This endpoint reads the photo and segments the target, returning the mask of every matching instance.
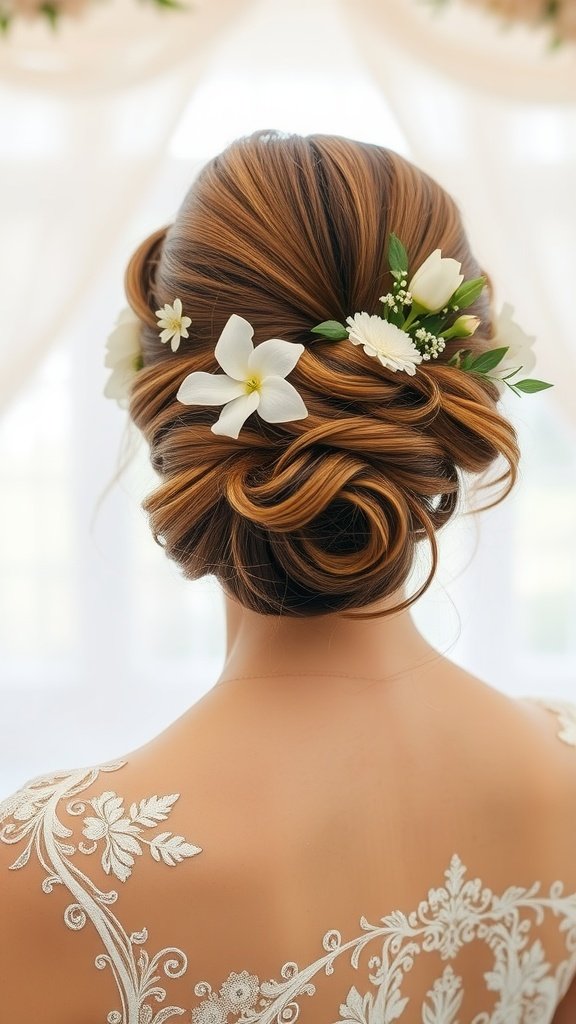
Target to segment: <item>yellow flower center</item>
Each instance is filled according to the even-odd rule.
[[[252,393],[254,391],[259,390],[261,383],[259,376],[255,376],[250,378],[245,381],[246,390],[248,394]]]

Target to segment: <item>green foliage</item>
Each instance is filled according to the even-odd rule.
[[[497,366],[501,362],[509,348],[509,346],[490,350],[479,355],[470,365],[470,369],[476,372],[485,373]]]
[[[449,304],[452,308],[456,306],[461,310],[466,308],[472,304],[480,295],[485,285],[486,281],[485,276],[480,278],[472,279],[463,282],[453,295]]]
[[[555,385],[534,379],[525,379],[515,383],[514,387],[518,388],[525,393],[534,393],[554,386]]]
[[[408,258],[406,250],[403,244],[394,233],[391,233],[389,238],[388,257],[389,266],[395,277],[407,274],[408,270]]]
[[[316,333],[330,340],[343,340],[348,338],[348,330],[339,321],[328,320],[311,329],[311,333]]]

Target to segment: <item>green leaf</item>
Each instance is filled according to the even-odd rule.
[[[462,360],[461,358],[460,367],[463,369],[468,370],[471,365],[475,358],[476,358],[474,352],[470,350],[461,350]]]
[[[9,28],[12,17],[10,14],[0,13],[0,31],[3,33],[7,33],[8,28]]]
[[[460,310],[468,307],[479,297],[485,285],[486,281],[486,277],[481,277],[463,282],[452,296],[449,302],[450,307],[458,306]]]
[[[461,369],[468,371],[470,370],[474,361],[474,353],[469,352],[464,359],[461,364]]]
[[[468,369],[470,363],[474,358],[474,354],[471,350],[461,349],[456,352],[447,363],[446,365],[453,365],[464,370]]]
[[[525,393],[533,393],[555,386],[552,384],[533,379],[524,379],[514,384],[513,386],[518,388]]]
[[[404,322],[405,318],[403,310],[401,304],[398,304],[398,311],[396,314],[392,308],[388,307],[385,313],[385,318],[391,323],[400,328]]]
[[[330,340],[343,340],[349,337],[348,330],[339,322],[331,320],[328,320],[311,329],[311,333],[315,333],[327,338]]]
[[[484,373],[492,369],[498,365],[504,357],[510,346],[505,347],[497,348],[483,353],[476,358],[471,365],[471,369],[477,372]]]
[[[419,316],[419,326],[423,326],[428,331],[435,335],[437,335],[439,329],[442,325],[445,318],[436,314],[431,314],[428,316]]]
[[[407,274],[408,270],[408,258],[406,250],[403,244],[395,234],[391,232],[389,240],[388,255],[388,260],[391,271],[403,274]]]

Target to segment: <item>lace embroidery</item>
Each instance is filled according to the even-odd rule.
[[[0,824],[10,817],[14,821],[0,828],[0,841],[13,845],[28,839],[24,850],[9,867],[17,870],[27,865],[33,846],[48,876],[42,882],[42,891],[49,894],[57,883],[64,885],[75,899],[66,909],[63,920],[71,930],[81,930],[89,919],[98,932],[107,951],[96,958],[95,965],[99,970],[110,964],[118,987],[122,1009],[111,1011],[107,1017],[108,1024],[159,1024],[185,1011],[178,1007],[165,1007],[155,1015],[145,1000],[154,996],[158,1002],[166,998],[166,990],[153,984],[159,979],[154,974],[162,962],[165,975],[170,978],[180,977],[187,970],[187,958],[179,948],[164,948],[151,959],[145,949],[141,949],[136,963],[134,946],[142,945],[148,938],[146,927],[128,935],[108,907],[118,899],[118,891],[103,892],[67,858],[76,853],[76,847],[65,841],[74,833],[57,818],[57,803],[67,797],[66,811],[71,815],[82,815],[86,809],[86,803],[70,799],[90,786],[101,772],[115,772],[128,762],[118,762],[76,771],[58,771],[47,777],[39,776],[27,782],[21,790],[0,803]],[[80,840],[77,850],[86,856],[94,853],[102,839],[101,863],[104,871],[125,883],[131,872],[135,855],[142,855],[142,844],[147,844],[153,858],[169,866],[202,852],[201,848],[166,830],[149,840],[140,835],[144,828],[152,828],[167,817],[179,794],[151,797],[132,804],[126,817],[122,799],[110,790],[88,801],[96,815],[84,817],[83,837],[92,841],[89,846]]]
[[[179,794],[145,798],[125,809],[123,799],[110,789],[85,802],[72,799],[93,783],[101,772],[116,772],[128,762],[118,761],[95,767],[35,777],[0,805],[0,841],[7,844],[28,843],[9,869],[21,869],[28,863],[33,847],[47,874],[41,887],[48,895],[57,883],[66,887],[74,899],[63,914],[66,926],[80,931],[89,919],[101,938],[106,951],[95,958],[98,970],[110,966],[116,980],[121,1008],[108,1012],[107,1024],[159,1024],[186,1013],[193,1024],[227,1024],[231,1013],[244,1024],[279,1024],[296,1021],[300,1013],[298,997],[316,993],[312,978],[323,971],[330,976],[336,958],[350,951],[350,963],[358,970],[360,954],[367,945],[378,940],[379,951],[368,960],[369,980],[376,989],[363,994],[353,985],[339,1008],[338,1024],[390,1024],[402,1017],[410,997],[400,995],[403,979],[421,952],[437,951],[443,960],[454,960],[462,946],[478,939],[486,943],[494,955],[494,968],[484,974],[488,990],[498,993],[494,1009],[476,1015],[470,1024],[548,1024],[576,973],[576,894],[563,895],[563,881],[553,882],[547,895],[539,895],[540,881],[528,887],[510,886],[499,896],[477,878],[465,880],[466,867],[455,852],[445,873],[445,884],[431,890],[412,912],[396,910],[372,924],[360,917],[361,934],[343,943],[339,930],[327,930],[322,941],[325,954],[303,969],[290,960],[281,967],[281,980],[262,980],[247,971],[231,972],[217,992],[204,980],[194,986],[195,995],[204,999],[193,1009],[167,1005],[156,1012],[149,1001],[164,1002],[167,990],[158,984],[162,969],[167,979],[183,977],[189,965],[184,951],[168,946],[152,956],[142,947],[149,937],[146,926],[128,935],[109,908],[118,898],[117,890],[102,891],[68,859],[77,849],[66,841],[74,833],[59,820],[56,806],[64,797],[69,815],[84,815],[88,806],[95,813],[84,816],[82,834],[89,844],[79,841],[77,851],[87,856],[99,851],[103,870],[125,883],[144,844],[154,859],[171,867],[202,852],[202,848],[167,830],[148,839],[142,833],[167,818]],[[456,1017],[464,996],[462,979],[448,963],[431,987],[421,1008],[423,1024],[459,1024]],[[530,912],[540,925],[547,909],[559,918],[569,956],[552,973],[539,938],[529,944]],[[540,702],[559,715],[562,740],[576,746],[576,704],[528,698]]]

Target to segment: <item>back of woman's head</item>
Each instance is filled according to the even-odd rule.
[[[440,357],[419,364],[415,375],[393,371],[355,345],[322,339],[310,329],[326,319],[343,321],[356,312],[378,313],[380,296],[392,289],[386,253],[391,231],[402,240],[414,269],[435,249],[460,262],[465,280],[483,273],[472,255],[455,202],[436,182],[405,159],[385,148],[327,135],[298,136],[262,131],[237,141],[205,166],[181,203],[174,223],[145,239],[129,261],[125,282],[128,301],[142,321],[143,368],[134,376],[129,413],[149,443],[152,463],[162,482],[143,502],[154,536],[190,580],[212,573],[235,600],[258,613],[303,616],[360,609],[401,589],[411,572],[418,540],[429,539],[433,566],[423,586],[408,600],[379,614],[389,614],[413,603],[430,586],[437,564],[436,532],[451,519],[458,506],[467,474],[482,474],[502,455],[508,467],[493,483],[506,482],[506,490],[486,508],[503,500],[515,484],[520,455],[514,428],[496,408],[500,392],[493,382],[446,364],[463,340],[448,341]],[[192,371],[220,372],[213,350],[221,331],[233,312],[253,324],[255,345],[273,336],[306,346],[289,378],[309,410],[306,418],[273,424],[252,413],[235,439],[210,431],[220,411],[212,406],[187,406],[175,398],[183,378]],[[176,353],[161,342],[155,311],[178,297],[192,322]],[[465,347],[479,352],[492,347],[493,315],[487,289],[466,312],[480,317],[480,325]]]

